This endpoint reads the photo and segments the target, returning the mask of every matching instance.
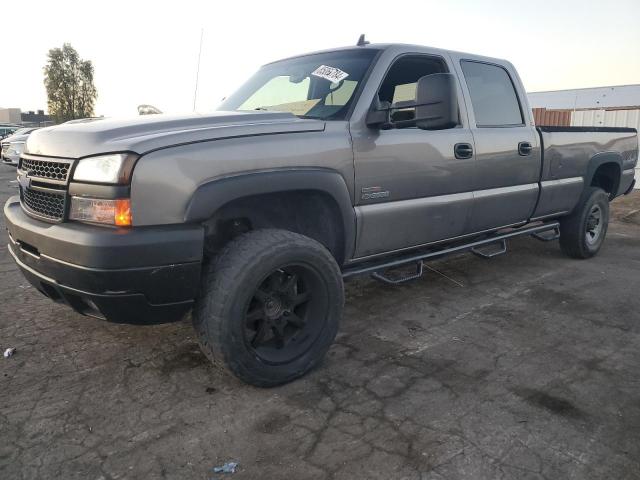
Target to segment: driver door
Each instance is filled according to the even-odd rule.
[[[474,166],[473,139],[465,115],[460,115],[464,124],[450,129],[429,131],[413,127],[385,130],[356,126],[351,130],[354,147],[356,210],[358,224],[358,234],[355,257],[364,257],[418,246],[463,235],[468,232],[469,217],[473,203]],[[386,74],[378,92],[379,100],[401,105],[414,99],[416,81],[425,75],[450,71],[447,61],[441,56],[411,54],[398,57]],[[410,109],[397,112],[401,119],[411,118],[412,113]],[[459,101],[463,98],[459,90]]]

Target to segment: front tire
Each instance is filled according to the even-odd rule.
[[[341,272],[330,252],[315,240],[289,231],[266,229],[252,231],[239,236],[227,244],[215,257],[204,275],[201,293],[194,308],[193,322],[202,351],[216,364],[221,365],[245,382],[259,387],[269,387],[289,382],[305,374],[321,361],[335,338],[344,305],[344,293]]]
[[[580,203],[570,215],[560,220],[560,246],[565,254],[573,258],[584,259],[592,257],[598,253],[604,241],[608,227],[609,215],[609,197],[605,191],[597,187],[589,187],[583,195]]]

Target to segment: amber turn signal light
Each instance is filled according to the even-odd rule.
[[[94,223],[108,224],[118,226],[127,227],[132,225],[131,203],[130,199],[98,199],[74,196],[71,200],[71,206],[69,216],[70,220],[75,220]]]
[[[132,220],[130,199],[116,199],[115,202],[115,214],[114,218],[116,226],[132,226]]]

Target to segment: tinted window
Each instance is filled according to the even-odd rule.
[[[518,100],[514,86],[506,70],[499,66],[469,61],[462,61],[461,65],[470,94],[477,126],[495,126],[518,125],[524,124]]]

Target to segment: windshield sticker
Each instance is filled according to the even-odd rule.
[[[324,65],[321,65],[311,74],[317,77],[323,78],[333,83],[338,83],[343,80],[349,76],[349,74],[337,68]]]

